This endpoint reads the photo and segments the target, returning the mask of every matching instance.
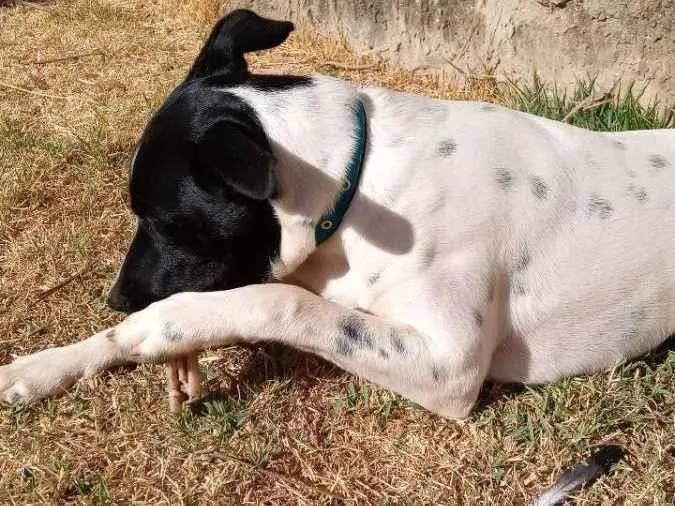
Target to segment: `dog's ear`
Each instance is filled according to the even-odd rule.
[[[209,193],[216,195],[222,194],[224,185],[254,200],[266,200],[275,195],[276,183],[273,168],[275,160],[267,139],[263,137],[253,135],[245,126],[236,121],[226,119],[217,121],[197,139],[195,147],[196,165],[192,173],[196,184]]]
[[[259,16],[250,10],[240,9],[233,11],[224,17],[216,24],[188,74],[187,80],[204,76],[217,71],[238,72],[246,72],[247,66],[243,55],[247,52],[269,49],[277,46],[284,42],[295,26],[290,22],[270,20]]]

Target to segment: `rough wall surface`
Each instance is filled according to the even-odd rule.
[[[535,68],[546,81],[555,81],[563,87],[571,87],[577,78],[597,75],[599,84],[607,89],[616,81],[624,83],[635,82],[639,89],[646,86],[644,98],[648,100],[656,96],[663,102],[675,104],[675,0],[325,0],[242,0],[229,2],[228,6],[245,6],[272,17],[290,19],[300,24],[309,24],[327,36],[346,36],[355,49],[383,51],[386,59],[410,68],[425,66],[447,70],[449,75],[458,77],[494,75],[498,78],[530,79]]]

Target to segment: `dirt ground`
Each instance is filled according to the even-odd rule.
[[[235,347],[204,353],[202,363],[212,394],[196,412],[174,417],[168,413],[161,367],[152,365],[108,373],[81,382],[67,395],[31,407],[0,410],[0,504],[522,504],[553,481],[562,470],[581,461],[599,444],[620,444],[629,452],[614,472],[580,494],[578,504],[672,504],[675,491],[675,353],[662,352],[591,377],[569,379],[551,386],[520,390],[497,385],[486,386],[480,406],[469,420],[458,424],[440,419],[401,398],[352,377],[319,359],[276,346],[256,348]],[[103,302],[128,242],[134,222],[126,206],[127,164],[135,142],[149,116],[188,69],[219,10],[213,0],[148,1],[65,0],[0,6],[0,363],[43,348],[82,339],[120,319]],[[376,59],[355,57],[344,42],[328,41],[299,30],[281,48],[249,58],[256,71],[298,73],[318,72],[433,96],[504,101],[491,79],[469,82],[464,90],[451,90],[440,77],[394,69]]]

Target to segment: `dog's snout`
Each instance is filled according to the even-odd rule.
[[[127,313],[129,312],[130,305],[130,301],[128,297],[124,296],[121,292],[117,284],[109,291],[106,299],[106,303],[108,307],[116,311]]]
[[[134,297],[121,287],[119,279],[109,292],[106,299],[106,303],[110,309],[128,314],[138,311],[142,309],[150,303],[143,301],[138,297]]]

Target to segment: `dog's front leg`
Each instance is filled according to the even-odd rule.
[[[106,369],[128,362],[128,352],[111,339],[114,330],[104,330],[85,340],[67,346],[51,348],[29,355],[17,358],[14,362],[0,367],[0,403],[30,402],[62,393],[80,378],[94,375]]]
[[[461,418],[467,415],[473,405],[484,375],[479,354],[465,345],[449,346],[446,335],[441,346],[434,336],[423,335],[410,326],[395,323],[332,303],[298,287],[281,284],[266,284],[249,286],[222,292],[176,294],[133,315],[116,327],[111,339],[122,349],[127,350],[129,360],[141,362],[161,362],[196,353],[205,348],[222,346],[238,341],[277,341],[318,355],[357,375],[400,393],[432,411],[451,418]],[[473,343],[469,347],[479,347],[478,334],[474,338],[465,336],[458,343]]]

